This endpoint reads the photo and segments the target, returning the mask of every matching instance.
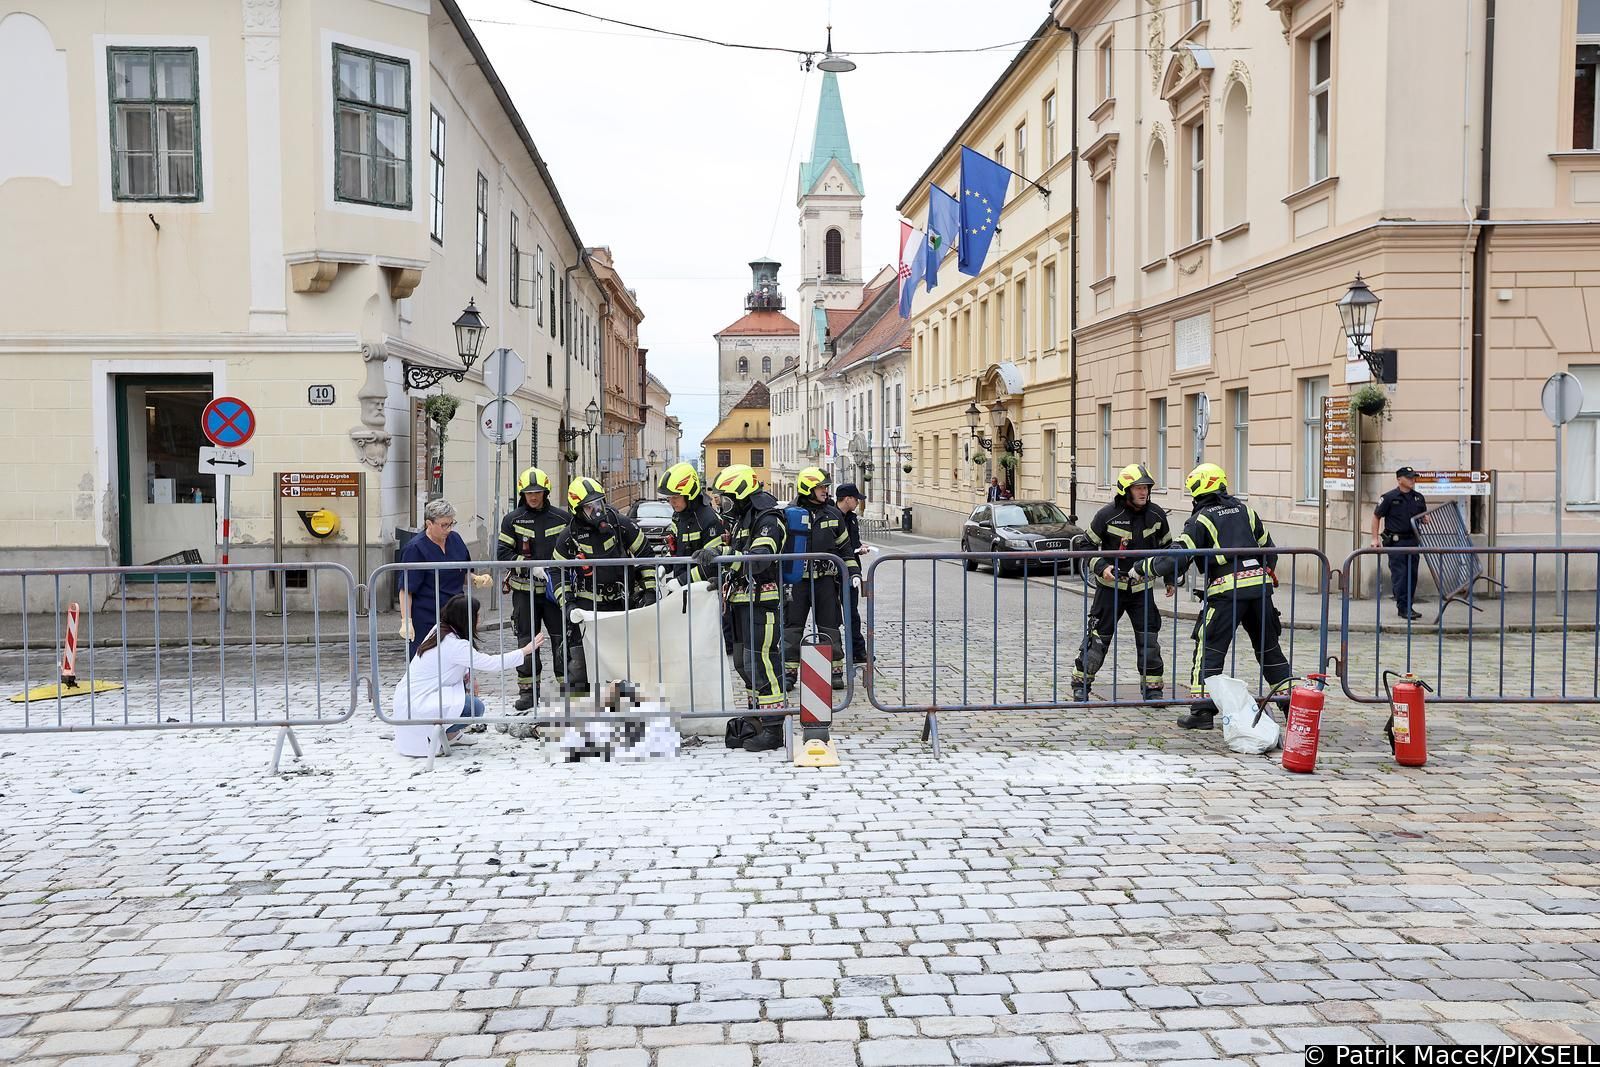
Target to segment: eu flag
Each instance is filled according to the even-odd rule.
[[[961,157],[960,239],[957,269],[970,276],[978,276],[999,220],[1012,171],[963,145]]]
[[[960,228],[960,207],[957,200],[937,185],[930,185],[927,233],[928,245],[927,265],[925,270],[926,288],[931,292],[937,285],[937,272],[940,261],[957,244],[956,236]]]

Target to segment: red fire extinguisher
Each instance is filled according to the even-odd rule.
[[[1425,764],[1427,757],[1424,691],[1432,692],[1431,685],[1409,673],[1402,675],[1390,669],[1383,672],[1383,682],[1388,690],[1391,712],[1385,731],[1396,762],[1403,766],[1419,767]],[[1400,680],[1391,686],[1389,682],[1390,675]]]
[[[1311,773],[1315,769],[1320,733],[1320,721],[1325,699],[1326,674],[1308,674],[1306,680],[1312,684],[1296,686],[1291,692],[1282,748],[1282,764],[1285,769],[1300,773]]]

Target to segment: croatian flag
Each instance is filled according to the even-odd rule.
[[[901,250],[898,269],[900,287],[899,313],[902,318],[910,318],[912,297],[918,283],[923,279],[927,264],[927,238],[925,232],[902,220],[901,225]]]

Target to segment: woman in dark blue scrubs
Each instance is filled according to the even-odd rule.
[[[463,592],[466,578],[470,575],[474,588],[487,588],[491,582],[489,574],[476,574],[464,567],[444,567],[437,569],[421,569],[402,571],[403,581],[400,593],[401,635],[410,642],[410,656],[415,656],[417,648],[436,624],[438,608]],[[461,564],[470,562],[470,553],[463,539],[455,532],[456,514],[454,506],[442,499],[435,499],[425,504],[423,530],[414,536],[401,550],[400,563]]]

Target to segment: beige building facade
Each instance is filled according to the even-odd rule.
[[[583,427],[582,410],[597,397],[600,293],[575,228],[526,129],[461,12],[451,0],[185,2],[97,8],[36,2],[0,17],[0,65],[31,88],[37,115],[3,119],[9,147],[0,170],[0,218],[16,249],[0,266],[7,307],[0,343],[12,386],[0,406],[0,438],[12,459],[0,477],[13,502],[0,530],[6,564],[143,564],[185,553],[215,561],[218,480],[197,470],[201,407],[214,396],[237,395],[255,408],[254,477],[233,479],[234,561],[271,560],[277,472],[357,472],[365,476],[370,565],[381,561],[396,529],[414,527],[421,502],[441,492],[457,505],[461,533],[482,552],[496,506],[494,452],[476,425],[491,396],[482,381],[482,359],[464,371],[451,326],[470,299],[489,327],[481,355],[511,346],[529,368],[516,398],[526,422],[503,458],[506,471],[536,461],[562,480],[592,458],[592,439],[575,438],[578,462],[564,462],[560,430]],[[344,528],[327,542],[311,542],[286,503],[284,556],[356,564],[356,501],[333,499]],[[441,443],[426,398],[442,393],[458,401]],[[406,381],[408,369],[447,373],[437,386]]]

